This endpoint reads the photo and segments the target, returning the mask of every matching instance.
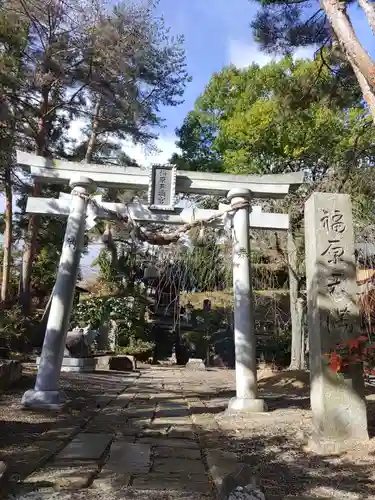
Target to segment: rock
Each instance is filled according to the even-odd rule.
[[[266,500],[259,488],[257,479],[254,475],[252,469],[249,465],[238,462],[236,454],[232,452],[224,452],[219,449],[211,449],[206,451],[207,462],[210,473],[218,492],[218,498],[221,500]],[[253,496],[245,496],[250,494]]]
[[[90,350],[85,341],[82,329],[76,330],[76,329],[67,333],[66,344],[66,348],[70,356],[75,357],[88,357],[90,353]]]
[[[206,368],[204,363],[202,359],[196,358],[190,358],[186,365],[186,368],[190,370],[199,370],[203,371],[207,369]]]
[[[90,348],[93,343],[98,335],[98,331],[90,328],[90,325],[85,328],[75,328],[71,331],[67,333],[66,342],[66,347],[71,357],[88,357],[90,354]]]
[[[84,488],[88,488],[92,483],[99,471],[99,467],[97,463],[89,461],[91,462],[76,464],[59,464],[59,466],[53,466],[53,464],[37,471],[27,478],[25,485],[33,486],[37,489],[53,488],[57,490],[80,490]]]
[[[131,371],[136,369],[136,360],[134,356],[126,355],[121,355],[112,357],[111,358],[109,362],[109,366],[110,370],[123,371]]]
[[[265,496],[260,490],[255,488],[251,485],[247,485],[243,487],[241,486],[236,487],[229,495],[228,500],[266,500]]]

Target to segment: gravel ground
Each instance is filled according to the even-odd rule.
[[[249,418],[230,418],[221,413],[216,414],[215,419],[219,427],[219,431],[214,432],[212,441],[208,432],[205,440],[215,446],[220,445],[222,449],[236,453],[240,461],[250,465],[251,473],[266,492],[267,499],[297,499],[302,500],[325,499],[350,500],[375,499],[375,402],[374,387],[367,387],[370,440],[367,444],[363,444],[349,453],[344,453],[339,456],[317,456],[306,449],[307,436],[311,435],[311,413],[309,409],[309,374],[298,372],[282,372],[277,374],[267,373],[258,375],[261,395],[266,399],[270,412],[260,415],[254,415]],[[206,400],[206,405],[212,409],[221,407],[220,396],[229,397],[229,390],[221,390],[215,403],[215,399]],[[225,382],[221,380],[221,385],[225,387]],[[208,385],[218,384],[213,381]]]

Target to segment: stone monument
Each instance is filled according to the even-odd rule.
[[[118,325],[113,319],[110,319],[109,322],[108,343],[109,351],[114,352],[116,349],[117,345]]]
[[[356,266],[354,259],[354,241],[351,204],[349,195],[315,192],[305,203],[306,274],[307,282],[309,345],[311,388],[311,405],[313,416],[314,433],[310,445],[315,451],[335,452],[352,445],[356,441],[368,440],[366,408],[363,392],[364,385],[360,366],[351,368],[345,373],[338,375],[332,371],[325,356],[340,342],[357,338],[359,334],[359,313],[357,302]]]
[[[97,330],[93,330],[90,326],[83,328],[77,327],[67,333],[63,355],[61,371],[66,372],[86,372],[95,370],[96,361],[92,353],[92,347],[99,333]],[[39,368],[41,361],[41,357],[38,357],[36,363]]]
[[[79,358],[87,357],[91,355],[91,348],[99,333],[97,330],[93,330],[88,326],[84,328],[77,327],[67,333],[66,342],[66,348],[64,352],[64,357],[81,357]]]

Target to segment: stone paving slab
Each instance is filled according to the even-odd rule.
[[[161,408],[160,408],[156,411],[155,416],[156,419],[166,420],[165,421],[178,418],[182,419],[184,418],[187,420],[190,415],[190,414],[189,410],[187,406],[178,408],[169,408],[166,406]]]
[[[77,434],[86,421],[86,420],[83,421],[81,420],[78,422],[72,419],[57,428],[51,429],[42,434],[42,438],[48,440],[58,440],[69,441],[73,438],[75,434]]]
[[[241,472],[244,469],[245,465],[238,462],[236,454],[231,452],[224,451],[220,449],[210,449],[205,451],[208,468],[212,479],[214,483],[220,499],[227,500],[229,493],[239,484]],[[251,484],[251,477],[249,477],[248,481],[244,484]]]
[[[212,493],[212,488],[208,480],[207,476],[200,474],[194,474],[168,473],[170,474],[152,472],[146,475],[139,476],[135,476],[132,481],[132,485],[135,489],[156,490],[163,491],[175,490],[181,492],[188,492],[195,495],[189,498],[196,498],[195,493],[203,493],[208,494]]]
[[[157,446],[153,448],[153,456],[161,458],[172,458],[197,460],[201,460],[201,453],[200,449],[194,449],[186,448],[178,446],[179,447],[163,446]]]
[[[56,457],[56,461],[75,460],[100,460],[108,448],[113,438],[113,434],[89,433],[79,433]]]
[[[138,474],[147,474],[151,465],[151,446],[138,443],[129,443],[122,440],[113,442],[110,450],[108,459],[104,466],[93,483],[93,487],[101,489],[105,491],[123,488],[129,485],[133,475]]]
[[[42,469],[28,477],[24,484],[26,487],[29,486],[39,489],[45,488],[64,489],[74,490],[79,489],[86,488],[92,483],[94,478],[99,472],[99,466],[97,462],[90,462],[85,464],[80,464],[76,466],[66,466],[62,465],[56,466],[51,465]]]
[[[125,499],[154,500],[183,500],[218,499],[218,494],[228,482],[227,478],[238,470],[240,465],[235,454],[222,454],[220,449],[226,446],[217,417],[218,408],[224,401],[219,397],[211,404],[205,404],[203,397],[214,397],[212,388],[198,380],[190,386],[190,379],[181,379],[179,370],[159,370],[156,378],[154,370],[149,369],[146,378],[141,377],[135,380],[134,385],[111,400],[102,398],[107,406],[100,409],[81,431],[48,466],[34,475],[29,482],[39,485],[44,477],[45,486],[39,488],[40,494],[35,500],[71,500],[77,499],[94,500],[105,498],[109,500]],[[54,492],[56,488],[69,489],[70,497],[63,497],[64,491]],[[54,479],[52,468],[60,464]],[[210,450],[210,446],[220,448],[219,450]],[[21,500],[34,500],[28,496]],[[223,384],[218,380],[218,387]]]
[[[121,440],[117,440],[112,443],[109,453],[109,457],[102,471],[102,473],[107,471],[118,474],[129,472],[132,474],[142,473],[146,473],[149,471],[151,463],[151,446],[146,444],[138,443],[131,443]]]
[[[180,458],[162,458],[156,457],[153,462],[152,471],[156,473],[163,473],[167,475],[170,473],[180,473],[182,476],[192,474],[200,474],[204,476],[206,472],[204,465],[201,459],[197,460],[186,459]]]
[[[143,419],[151,421],[154,415],[154,410],[151,408],[149,409],[132,407],[125,410],[123,413],[124,416],[129,419],[133,418],[136,419]]]
[[[146,428],[139,432],[139,437],[142,438],[157,438],[168,437],[168,432],[170,428],[170,426],[156,426],[156,423],[154,428]]]
[[[182,426],[190,426],[192,425],[192,421],[190,416],[185,416],[185,417],[177,415],[163,416],[159,416],[158,418],[157,414],[153,423],[155,425],[164,425],[169,426],[167,425]]]
[[[168,435],[170,438],[185,439],[195,439],[195,430],[194,432],[192,425],[189,429],[189,426],[185,425],[178,425],[174,426],[174,424],[168,431]]]
[[[139,430],[132,428],[126,428],[122,425],[118,424],[117,425],[113,424],[107,426],[103,424],[93,424],[89,425],[85,432],[90,433],[101,433],[110,432],[114,437],[123,439],[129,442],[134,442],[139,434]]]
[[[167,447],[176,448],[199,449],[199,445],[195,440],[164,438],[146,437],[142,437],[137,440],[141,443],[149,444],[152,446],[163,446]]]
[[[209,493],[193,492],[193,497],[191,491],[182,491],[178,489],[160,490],[160,491],[143,488],[141,489],[127,488],[115,490],[106,490],[104,496],[102,490],[91,488],[86,490],[68,492],[62,491],[57,492],[52,489],[48,489],[32,492],[28,492],[17,498],[17,500],[104,500],[192,500],[212,500],[214,497]]]

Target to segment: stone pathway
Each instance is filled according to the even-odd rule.
[[[60,430],[53,440],[60,445],[34,472],[15,484],[10,498],[21,500],[98,500],[104,498],[111,500],[206,500],[227,499],[229,491],[239,484],[260,484],[268,500],[308,500],[333,498],[343,500],[375,499],[375,465],[374,450],[368,449],[370,458],[361,459],[365,450],[359,450],[358,456],[331,458],[314,456],[304,450],[304,434],[310,430],[310,412],[306,406],[306,391],[291,384],[278,390],[280,377],[293,379],[292,374],[276,375],[271,384],[260,382],[261,393],[266,397],[270,412],[261,414],[253,414],[246,418],[228,417],[223,412],[234,389],[234,372],[216,369],[196,372],[180,368],[153,367],[141,369],[140,374],[124,374],[113,382],[113,394],[100,396],[101,405],[86,421],[64,437]],[[53,429],[49,429],[51,439]]]
[[[204,438],[197,430],[200,424],[209,420],[203,414],[209,410],[198,395],[209,394],[212,389],[201,381],[207,373],[189,374],[188,389],[184,380],[186,371],[182,369],[163,369],[153,368],[142,372],[141,376],[97,413],[84,428],[40,469],[18,484],[13,494],[18,498],[32,499],[65,498],[121,498],[128,498],[202,499],[217,498],[215,487],[215,473],[212,469],[212,457],[203,446]],[[215,374],[219,378],[220,370]]]

